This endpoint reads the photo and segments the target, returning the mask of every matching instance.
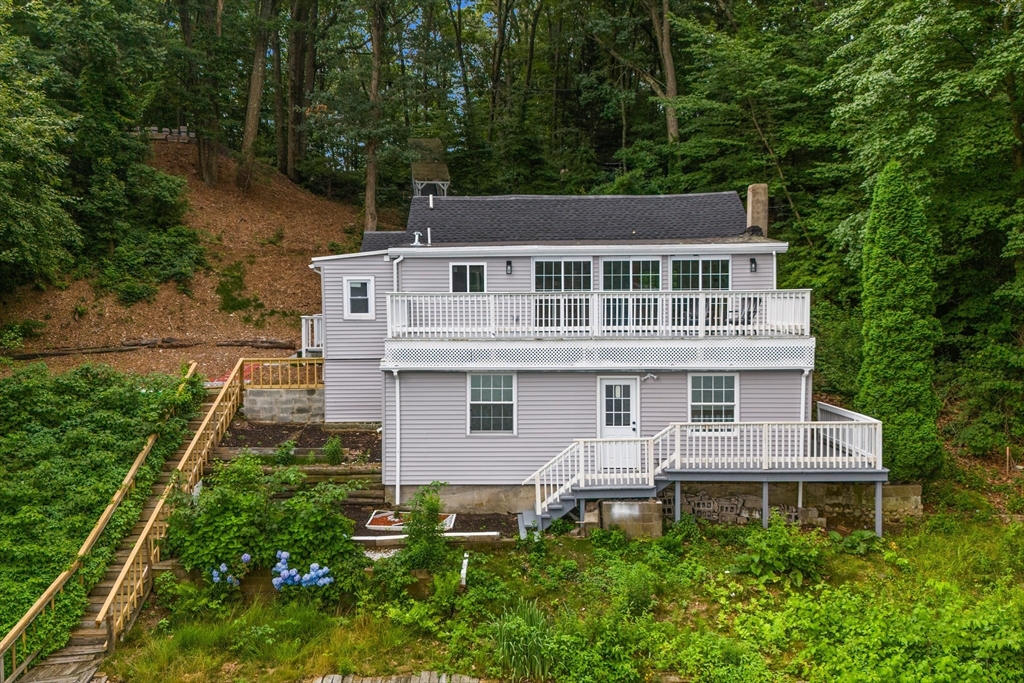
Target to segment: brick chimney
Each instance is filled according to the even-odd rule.
[[[762,235],[768,237],[768,185],[763,183],[749,185],[747,195],[747,228],[749,229],[754,226],[760,227]]]

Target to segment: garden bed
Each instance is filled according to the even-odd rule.
[[[352,458],[361,453],[369,453],[369,462],[381,462],[381,435],[374,429],[329,429],[320,424],[273,423],[251,422],[239,417],[234,419],[220,443],[221,447],[248,447],[273,448],[286,441],[294,440],[298,449],[322,448],[331,436],[339,436],[343,448],[349,449]]]
[[[516,516],[511,514],[487,514],[457,513],[454,526],[450,531],[458,533],[490,531],[500,533],[502,537],[518,538],[518,524]],[[344,515],[356,523],[355,536],[387,536],[403,534],[403,530],[392,530],[367,528],[366,524],[374,510],[380,509],[379,507],[346,505],[344,509]]]

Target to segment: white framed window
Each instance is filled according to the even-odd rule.
[[[592,287],[592,260],[534,260],[534,292],[591,291]]]
[[[343,283],[345,295],[344,306],[344,320],[375,320],[375,285],[374,277],[370,277],[343,277]]]
[[[450,292],[486,292],[486,263],[450,263]]]
[[[697,423],[728,423],[737,421],[738,413],[738,374],[690,374],[688,398],[689,421]]]
[[[704,259],[693,258],[689,259],[672,259],[672,290],[677,291],[683,290],[700,291],[730,290],[731,286],[731,279],[730,275],[731,259]]]
[[[515,435],[517,431],[516,408],[517,388],[516,375],[512,373],[495,374],[471,373],[467,375],[467,434],[494,434]]]
[[[602,261],[602,290],[607,291],[657,291],[661,289],[660,257],[655,259],[606,259]]]

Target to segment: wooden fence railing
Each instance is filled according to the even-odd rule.
[[[272,358],[270,359],[242,359],[242,376],[248,389],[305,389],[323,387],[323,358]]]
[[[201,479],[212,452],[229,426],[243,399],[243,368],[254,360],[240,359],[228,377],[174,471],[180,474],[166,488],[131,551],[107,598],[95,619],[97,628],[106,627],[107,635],[106,646],[108,651],[113,651],[117,640],[130,626],[136,611],[152,586],[153,565],[160,561],[161,553],[160,541],[166,537],[167,521],[171,511],[168,501],[175,485],[189,494]]]
[[[13,683],[28,667],[41,650],[31,650],[29,646],[29,631],[37,626],[37,620],[47,612],[54,612],[56,597],[63,593],[65,586],[79,571],[120,505],[135,487],[138,471],[145,462],[159,436],[155,433],[149,436],[145,445],[136,458],[121,484],[78,552],[70,567],[59,575],[20,620],[0,642],[0,683]],[[196,370],[197,364],[193,362],[189,367],[185,376],[178,388],[179,395]],[[82,577],[78,574],[78,581],[82,582]]]

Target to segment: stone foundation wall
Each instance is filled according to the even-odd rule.
[[[251,421],[285,423],[323,423],[325,418],[324,407],[324,389],[247,389],[244,393],[242,411],[246,418]]]
[[[798,492],[796,483],[769,484],[769,506],[783,513],[790,522],[825,527],[830,519],[836,522],[859,524],[871,527],[874,517],[874,484],[804,484],[803,508],[797,508]],[[681,512],[720,523],[743,524],[761,520],[762,502],[762,487],[760,483],[694,483],[682,482]],[[883,522],[893,522],[922,515],[921,485],[883,485]],[[674,517],[674,485],[669,485],[660,495],[666,517]]]
[[[440,493],[445,511],[459,513],[517,513],[535,506],[535,490],[534,486],[508,485],[451,485],[441,488]],[[403,484],[401,488],[402,504],[409,503],[419,486]],[[393,483],[385,487],[385,495],[387,502],[394,504],[395,489]]]

